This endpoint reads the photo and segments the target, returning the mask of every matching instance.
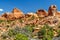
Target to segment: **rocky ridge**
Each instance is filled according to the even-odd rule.
[[[12,12],[7,12],[1,15],[0,18],[1,20],[15,20],[15,19],[24,19],[25,21],[28,21],[32,16],[35,16],[32,18],[37,19],[33,21],[36,21],[37,23],[44,24],[46,23],[54,25],[56,23],[58,24],[59,21],[60,21],[60,12],[57,9],[56,5],[51,5],[48,10],[48,12],[46,10],[41,9],[36,12],[36,13],[33,13],[31,12],[31,13],[23,14],[23,12],[20,10],[16,8],[13,9]],[[41,19],[40,21],[39,19]],[[34,22],[32,22],[33,24]],[[37,21],[38,21],[38,22]],[[29,23],[29,22],[28,23]]]

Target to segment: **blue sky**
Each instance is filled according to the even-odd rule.
[[[31,12],[35,12],[39,9],[49,10],[48,9],[50,5],[56,5],[58,10],[60,10],[60,0],[0,0],[0,14],[4,13],[5,12],[11,12],[14,7],[15,9],[15,7],[19,9],[23,12],[26,13]]]

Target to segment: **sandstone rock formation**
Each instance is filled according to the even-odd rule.
[[[56,16],[57,10],[57,9],[56,5],[51,5],[48,10],[48,16]]]
[[[3,14],[1,18],[4,17],[3,20],[4,18],[8,20],[13,20],[21,18],[25,18],[26,19],[28,17],[32,17],[33,16],[37,18],[40,17],[45,18],[43,17],[54,16],[60,18],[60,12],[56,10],[58,9],[57,8],[56,5],[51,5],[48,10],[48,12],[42,9],[38,10],[36,13],[32,13],[31,11],[31,13],[23,14],[24,13],[20,10],[16,8],[13,9],[12,12],[9,13],[9,12]]]
[[[23,16],[24,16],[23,12],[16,8],[14,8],[12,12],[15,18],[19,18]]]
[[[49,8],[48,12],[48,16],[55,16],[59,18],[60,18],[60,11],[57,11],[57,9],[56,5],[51,5]]]
[[[19,9],[15,8],[14,8],[12,12],[10,13],[7,12],[2,15],[2,17],[6,18],[8,20],[12,20],[20,18],[24,16],[23,11],[22,13]]]
[[[40,17],[46,17],[48,15],[46,11],[42,9],[37,11],[37,15]]]
[[[7,13],[9,12],[5,13],[1,16],[4,17],[8,20],[14,20],[15,18],[13,14],[11,13]]]
[[[30,16],[38,17],[38,15],[34,13],[30,12],[32,13],[28,13],[24,15],[27,17],[32,17]]]

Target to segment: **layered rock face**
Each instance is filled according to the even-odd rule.
[[[46,11],[44,10],[38,10],[37,13],[38,16],[41,17],[46,17],[48,15]]]

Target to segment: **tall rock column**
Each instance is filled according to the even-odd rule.
[[[55,16],[57,12],[57,8],[56,5],[51,5],[48,10],[48,16]]]

